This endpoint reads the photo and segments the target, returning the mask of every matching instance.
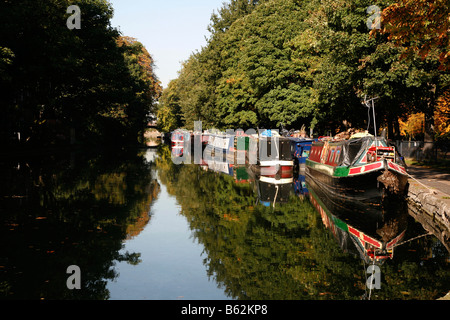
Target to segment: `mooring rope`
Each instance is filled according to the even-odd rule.
[[[421,182],[412,176],[411,174],[407,173],[408,176],[412,179],[426,188],[434,193],[437,191],[433,190],[433,188],[426,185]]]
[[[428,233],[420,235],[405,241],[399,243],[394,246],[394,248],[404,244],[420,238],[423,237],[430,235],[434,235],[430,232],[428,232]]]

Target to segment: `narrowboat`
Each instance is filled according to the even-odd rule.
[[[171,151],[172,157],[175,158],[183,157],[184,153],[184,149],[183,145],[174,145],[173,147],[172,145]]]
[[[184,142],[190,138],[190,136],[189,132],[181,129],[175,129],[171,134],[171,145],[172,147],[177,146],[184,146]]]
[[[193,132],[192,139],[192,145],[193,151],[197,144],[200,148],[201,145],[201,148],[202,152],[208,143],[209,139],[209,134],[206,132]]]
[[[306,176],[314,181],[329,194],[336,197],[343,197],[376,205],[387,196],[396,195],[404,195],[408,179],[405,163],[394,147],[389,145],[386,139],[368,134],[363,136],[340,141],[329,140],[313,142],[309,157],[306,161]]]
[[[276,131],[266,130],[259,134],[255,134],[250,136],[248,156],[248,163],[252,165],[256,163],[256,167],[261,171],[260,175],[271,175],[275,172],[279,172],[281,174],[290,174],[292,175],[294,163],[291,153],[290,138],[280,136]]]
[[[182,129],[175,129],[171,134],[171,149],[172,157],[175,158],[182,158],[186,157],[189,153],[191,145],[192,135],[189,131]]]
[[[235,136],[230,134],[220,133],[210,133],[208,135],[207,148],[211,148],[211,153],[216,157],[227,157],[227,155],[233,154],[234,150],[234,146]]]
[[[235,162],[233,163],[240,165],[245,165],[246,163],[246,159],[248,158],[248,154],[250,141],[250,136],[247,136],[249,135],[242,133],[244,132],[239,130],[236,132],[235,143],[235,149],[234,147],[235,153]]]
[[[305,138],[293,137],[289,137],[289,138],[291,145],[291,154],[296,166],[297,164],[300,170],[304,170],[305,166],[306,160],[309,156],[312,145],[314,141],[313,139]]]

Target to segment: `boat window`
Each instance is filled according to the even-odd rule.
[[[334,148],[330,150],[332,151],[329,153],[329,157],[328,162],[332,162],[332,161],[334,157],[335,150]]]
[[[336,163],[338,163],[341,150],[340,149],[339,147],[337,151],[336,150],[336,155],[334,161]]]

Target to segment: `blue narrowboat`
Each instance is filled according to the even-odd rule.
[[[299,166],[304,168],[306,160],[309,156],[312,144],[314,141],[314,139],[304,138],[293,137],[289,137],[289,138],[291,142],[291,152],[292,156],[295,161]]]

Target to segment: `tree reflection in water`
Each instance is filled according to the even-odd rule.
[[[158,179],[176,199],[182,214],[187,220],[194,237],[204,247],[207,275],[232,299],[360,299],[365,292],[366,266],[359,254],[351,254],[351,250],[343,250],[306,195],[310,191],[301,175],[292,176],[291,187],[270,185],[270,179],[262,179],[251,168],[227,166],[226,171],[224,164],[174,165],[169,146],[160,146],[154,165],[145,160],[144,152],[102,152],[65,155],[50,155],[31,157],[0,158],[0,217],[1,221],[0,294],[3,299],[108,299],[107,282],[118,278],[114,263],[122,260],[135,265],[140,263],[140,252],[122,252],[123,242],[138,235],[151,219],[151,204],[161,190],[152,172],[158,173]],[[450,286],[447,249],[436,238],[428,236],[408,242],[396,248],[394,256],[381,265],[381,289],[372,291],[372,299],[436,299],[447,293]],[[66,268],[71,265],[79,265],[82,277],[82,290],[68,290]],[[410,239],[425,233],[423,226],[408,215],[405,239]]]
[[[158,194],[159,186],[151,175],[150,164],[144,160],[143,153],[114,151],[72,154],[70,157],[60,154],[32,157],[10,158],[2,158],[0,166],[2,181],[0,188],[1,236],[2,253],[0,263],[0,296],[7,299],[108,299],[109,293],[106,288],[107,281],[117,277],[114,267],[114,261],[126,261],[132,264],[139,264],[139,253],[131,253],[119,254],[123,240],[136,234],[148,222],[151,203]],[[66,270],[69,265],[77,265],[81,268],[82,290],[68,290],[66,286],[67,275]]]
[[[208,258],[204,261],[210,277],[215,279],[231,298],[241,299],[361,299],[366,289],[366,265],[358,254],[351,254],[349,250],[342,250],[332,233],[322,222],[322,218],[308,199],[303,195],[309,191],[301,174],[292,181],[289,193],[278,196],[278,202],[272,198],[261,199],[261,180],[247,167],[248,178],[242,178],[242,167],[205,164],[201,165],[175,165],[171,160],[170,149],[162,145],[156,164],[161,181],[181,205],[182,214],[187,218],[195,238],[204,245]],[[381,267],[382,279],[381,289],[372,293],[372,299],[436,299],[446,294],[450,287],[448,264],[448,253],[440,242],[431,236],[404,244],[396,248],[394,257],[386,261]],[[405,234],[405,240],[425,232],[422,226],[409,217],[402,215],[407,221],[401,221],[408,225]],[[377,231],[386,236],[387,228]]]

